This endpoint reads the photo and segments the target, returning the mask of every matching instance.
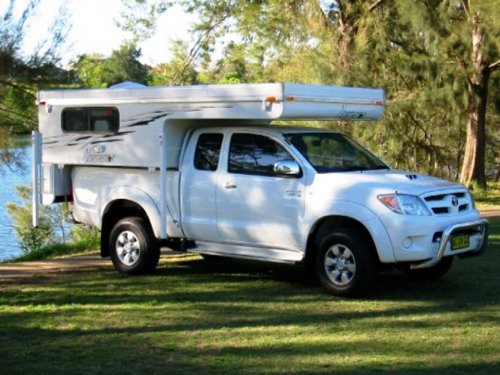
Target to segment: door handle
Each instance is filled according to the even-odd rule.
[[[228,189],[235,189],[238,187],[235,184],[228,182],[225,184],[225,188]]]

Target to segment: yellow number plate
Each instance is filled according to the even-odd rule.
[[[454,250],[458,250],[463,249],[469,247],[469,236],[467,235],[456,235],[458,236],[453,236],[451,240],[451,249]]]

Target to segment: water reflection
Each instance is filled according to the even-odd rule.
[[[31,147],[17,147],[15,151],[19,151],[21,156],[25,163],[26,168],[24,170],[14,171],[4,168],[0,177],[1,182],[0,195],[0,261],[10,259],[20,255],[21,253],[10,216],[8,215],[6,205],[9,202],[21,203],[20,199],[17,197],[15,187],[18,185],[26,185],[31,183]]]

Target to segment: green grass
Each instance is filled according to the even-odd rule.
[[[143,277],[120,276],[111,269],[66,273],[60,276],[39,277],[22,284],[6,283],[0,286],[0,344],[1,372],[7,374],[56,373],[136,373],[153,374],[180,373],[184,374],[265,373],[427,373],[499,374],[500,368],[500,220],[494,220],[489,249],[483,256],[456,262],[449,273],[437,283],[414,283],[395,272],[382,275],[377,293],[365,299],[341,299],[324,294],[321,288],[304,281],[299,268],[229,261],[211,264],[196,256],[182,256],[162,260],[155,275]]]
[[[76,234],[71,241],[64,243],[52,243],[33,251],[28,252],[14,259],[9,260],[3,263],[14,263],[48,259],[52,258],[88,254],[94,253],[99,250],[100,242],[100,234],[95,230],[90,230],[84,227],[76,232],[74,226],[73,231]]]
[[[19,257],[12,260],[7,261],[6,263],[14,263],[47,259],[66,256],[82,255],[87,254],[95,253],[98,245],[90,245],[85,241],[78,241],[80,242],[62,243],[54,243],[43,247],[37,250],[24,254]]]
[[[500,182],[488,181],[488,189],[484,190],[480,189],[476,189],[475,191],[472,191],[477,208],[481,210],[494,209],[500,209]]]

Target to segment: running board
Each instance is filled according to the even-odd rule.
[[[198,241],[196,241],[196,245],[192,248],[187,249],[188,252],[195,253],[224,256],[272,262],[283,263],[296,263],[302,261],[304,257],[304,253],[293,251],[254,247],[230,244],[226,244]]]

